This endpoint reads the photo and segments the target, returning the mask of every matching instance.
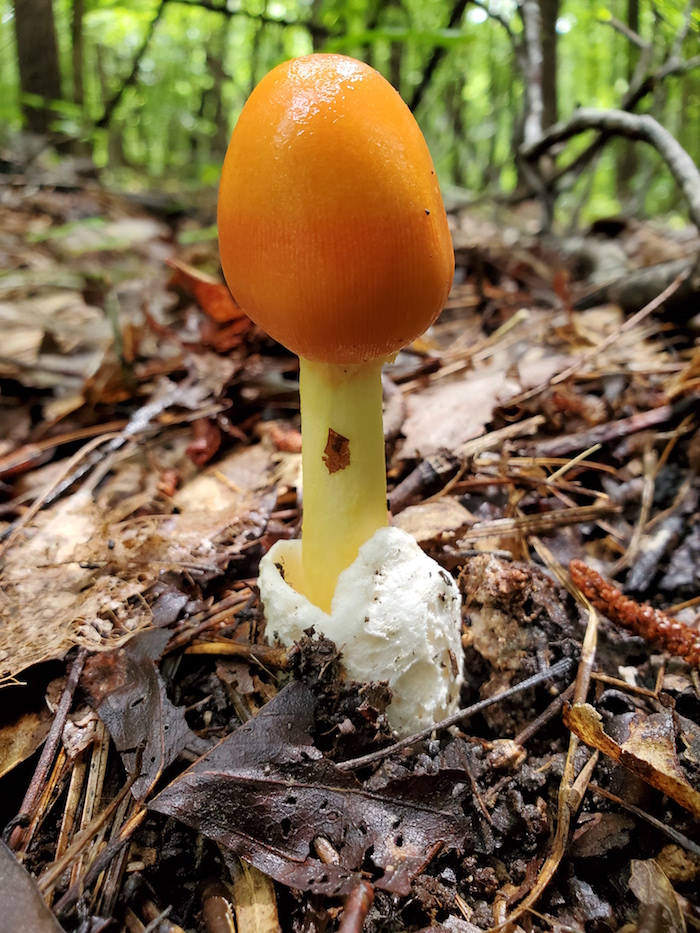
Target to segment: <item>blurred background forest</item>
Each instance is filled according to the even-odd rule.
[[[650,113],[675,136],[696,163],[700,160],[700,3],[683,0],[531,0],[520,4],[507,0],[231,0],[0,0],[0,142],[5,160],[22,162],[27,150],[26,130],[52,139],[59,153],[91,158],[107,184],[129,191],[149,189],[176,197],[216,184],[229,134],[246,99],[258,80],[280,60],[318,50],[332,50],[364,59],[382,72],[400,91],[413,110],[427,139],[448,200],[532,195],[514,155],[527,139],[533,82],[539,82],[537,124],[531,143],[550,125],[569,118],[578,106]],[[618,212],[685,221],[686,202],[656,149],[619,138],[597,146],[591,130],[566,144],[566,162],[574,171],[556,169],[556,217],[583,221]],[[526,10],[534,5],[540,17],[541,68],[528,49]]]

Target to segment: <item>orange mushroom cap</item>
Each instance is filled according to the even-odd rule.
[[[376,70],[354,59],[334,54],[314,54],[278,65],[258,84],[245,105],[234,130],[223,167],[217,210],[222,268],[233,295],[250,317],[280,343],[308,360],[337,364],[359,363],[393,354],[419,335],[437,318],[450,290],[454,269],[454,257],[446,216],[430,154],[417,123],[399,94]]]

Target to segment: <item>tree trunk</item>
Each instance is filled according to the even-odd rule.
[[[559,14],[560,0],[539,0],[541,21],[542,69],[543,119],[543,130],[557,122],[558,116],[557,81],[557,34],[556,27]]]
[[[73,0],[71,24],[72,56],[73,84],[73,101],[78,105],[82,106],[84,102],[83,61],[83,28],[84,0]]]
[[[61,81],[52,0],[15,0],[15,29],[21,93],[36,95],[48,101],[61,99]],[[53,115],[50,107],[36,106],[23,103],[22,108],[27,129],[38,134],[48,134]]]
[[[621,140],[617,165],[617,175],[618,187],[623,199],[631,197],[634,191],[634,181],[639,169],[638,144],[627,140]],[[632,31],[639,34],[640,18],[639,0],[627,0],[627,24]],[[639,58],[639,48],[632,42],[628,42],[627,67],[627,79],[630,83]]]

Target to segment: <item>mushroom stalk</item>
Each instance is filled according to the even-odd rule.
[[[378,529],[387,525],[385,449],[382,420],[381,358],[360,364],[339,365],[311,361],[300,357],[300,380],[304,493],[302,536],[303,593],[310,601],[329,613],[339,574],[356,559],[359,549]]]

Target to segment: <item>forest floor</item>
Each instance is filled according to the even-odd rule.
[[[126,198],[68,170],[59,179],[49,171],[0,175],[0,422],[0,804],[7,846],[0,844],[0,914],[14,931],[208,931],[254,931],[450,930],[677,931],[700,928],[700,507],[700,307],[690,269],[700,246],[696,232],[610,218],[583,234],[538,239],[534,206],[511,212],[493,205],[450,210],[456,257],[455,286],[438,323],[385,370],[385,427],[392,518],[455,578],[463,595],[466,671],[460,724],[398,749],[386,721],[387,688],[344,681],[338,647],[312,636],[289,651],[266,642],[256,586],[259,559],[275,540],[299,536],[300,447],[297,361],[242,316],[219,279],[213,195],[195,208]],[[188,767],[223,740],[205,766]]]

